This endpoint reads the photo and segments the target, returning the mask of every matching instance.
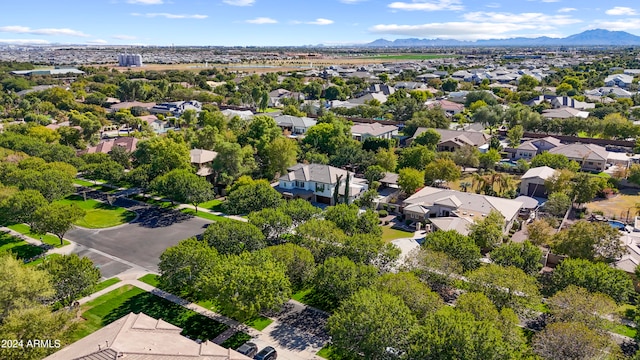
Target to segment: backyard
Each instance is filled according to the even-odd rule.
[[[382,239],[386,244],[386,242],[390,242],[397,239],[406,238],[412,238],[414,234],[413,232],[403,231],[405,230],[394,229],[389,226],[381,226],[382,230]]]
[[[620,191],[620,194],[610,199],[598,199],[586,204],[587,209],[592,213],[595,211],[599,211],[603,213],[603,215],[611,219],[615,219],[627,222],[633,221],[633,219],[639,209],[637,207],[640,203],[640,191],[631,189],[625,189]]]
[[[81,309],[82,313],[82,320],[78,328],[73,334],[73,342],[90,334],[118,319],[132,312],[137,313],[143,312],[147,315],[157,319],[162,319],[176,326],[183,328],[182,334],[193,339],[211,340],[226,330],[227,326],[216,321],[131,285],[125,285],[83,305]]]
[[[90,199],[85,200],[80,196],[74,195],[58,201],[58,203],[67,204],[75,204],[86,211],[85,216],[77,222],[75,224],[81,227],[95,229],[112,227],[126,223],[134,219],[136,214],[121,207],[113,206]]]

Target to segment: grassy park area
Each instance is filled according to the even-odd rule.
[[[45,252],[43,248],[30,244],[23,240],[19,238],[15,237],[11,235],[7,232],[2,232],[4,233],[0,233],[0,252],[4,252],[9,251],[13,253],[18,259],[29,259],[39,255]]]
[[[26,236],[36,240],[44,242],[44,243],[58,248],[70,244],[65,239],[62,246],[59,239],[59,238],[53,235],[49,234],[43,235],[37,234],[32,232],[29,226],[25,224],[15,224],[7,226],[7,227]]]
[[[84,200],[81,196],[74,195],[58,201],[59,203],[68,204],[75,204],[86,211],[86,215],[75,224],[77,225],[86,228],[94,229],[111,227],[127,223],[135,218],[135,213],[120,207],[110,205],[91,199]]]
[[[176,326],[183,328],[182,335],[188,336],[193,339],[211,340],[226,330],[227,326],[216,321],[131,285],[126,285],[99,297],[94,300],[83,305],[81,309],[82,313],[82,321],[73,335],[73,340],[75,341],[90,334],[120,318],[132,312],[137,313],[143,312],[147,315],[157,319],[162,319]]]

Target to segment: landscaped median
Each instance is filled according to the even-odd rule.
[[[61,245],[59,240],[56,236],[48,234],[44,235],[37,234],[32,232],[29,226],[25,224],[14,224],[6,227],[19,233],[35,240],[37,240],[57,248],[70,244],[68,241],[64,240],[63,244]]]

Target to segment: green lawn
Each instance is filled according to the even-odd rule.
[[[341,360],[342,358],[336,354],[334,352],[333,346],[328,344],[321,349],[316,355],[325,359],[334,360]]]
[[[262,316],[259,316],[244,322],[247,325],[259,331],[263,330],[273,322],[273,320]]]
[[[50,254],[43,257],[41,257],[34,261],[24,264],[27,266],[36,266],[42,263],[46,260],[62,256],[61,254],[53,253],[54,254]]]
[[[302,303],[316,308],[328,312],[332,312],[339,305],[334,303],[328,299],[324,298],[319,294],[315,292],[313,288],[306,289],[300,290],[292,295],[292,299]]]
[[[74,183],[78,185],[87,187],[91,187],[95,184],[91,182],[85,180],[79,179],[78,180],[77,178],[73,180]]]
[[[634,328],[620,323],[611,322],[607,327],[609,331],[625,336],[627,336],[633,338],[636,336],[637,331],[638,330]]]
[[[223,205],[222,207],[223,202],[222,201],[218,199],[214,199],[207,202],[203,203],[198,206],[199,210],[201,208],[210,210],[218,212],[223,212]]]
[[[88,294],[92,294],[100,291],[104,289],[117,283],[121,282],[121,279],[115,277],[103,281],[97,284],[91,290]]]
[[[156,199],[149,197],[148,197],[141,195],[135,195],[131,197],[131,198],[135,200],[147,203],[151,205],[157,206],[162,208],[166,208],[168,209],[177,207],[178,204],[175,203],[173,204],[169,201],[156,200]]]
[[[40,241],[44,242],[46,244],[53,246],[57,248],[70,244],[68,241],[64,240],[62,246],[58,237],[50,234],[42,235],[37,234],[32,232],[29,226],[25,224],[14,224],[7,227],[13,230],[31,238]]]
[[[45,252],[45,250],[37,246],[35,246],[26,242],[25,241],[11,235],[7,232],[2,232],[4,233],[0,233],[0,252],[10,251],[19,259],[23,260],[32,258],[41,254]]]
[[[142,312],[156,319],[162,319],[176,326],[183,328],[182,335],[188,336],[193,339],[211,340],[226,330],[228,326],[161,298],[131,285],[126,285],[97,298],[82,306],[82,316],[84,320],[72,336],[72,340],[75,341],[107,325],[131,312],[138,313]]]
[[[155,287],[158,287],[159,281],[159,276],[155,274],[147,274],[137,279],[140,281]]]
[[[252,339],[253,338],[249,335],[245,333],[241,332],[237,332],[220,345],[226,348],[236,349],[246,342]]]
[[[84,200],[82,197],[74,195],[62,200],[59,200],[58,203],[67,204],[75,204],[86,211],[86,215],[75,224],[82,227],[94,229],[111,227],[123,224],[128,222],[135,218],[135,213],[120,207],[113,206],[90,199]]]
[[[396,229],[392,229],[391,227],[387,226],[382,226],[382,240],[385,242],[389,242],[396,239],[407,238],[412,238],[414,233]]]
[[[225,217],[212,214],[205,211],[199,211],[196,213],[194,209],[186,208],[179,210],[183,213],[188,214],[193,216],[197,216],[206,219],[211,220],[217,222],[226,222],[231,221],[233,220]]]

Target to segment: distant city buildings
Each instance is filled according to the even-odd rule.
[[[118,56],[118,60],[119,66],[124,67],[133,67],[131,66],[139,67],[143,66],[142,57],[140,54],[119,54]]]

